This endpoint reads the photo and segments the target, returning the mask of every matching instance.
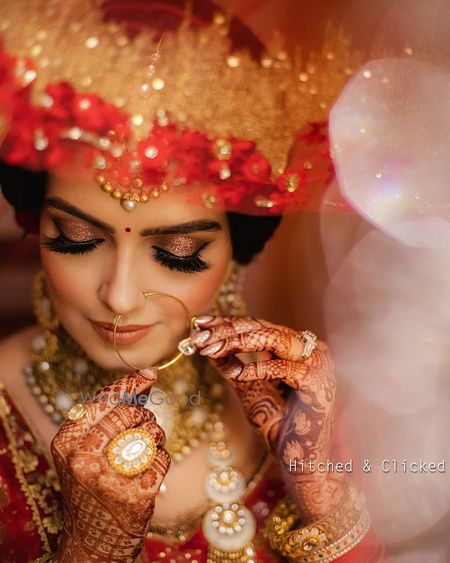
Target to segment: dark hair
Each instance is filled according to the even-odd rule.
[[[253,258],[257,254],[262,251],[266,243],[274,233],[280,222],[281,216],[253,216],[235,213],[231,212],[227,212],[233,251],[233,257],[236,262],[243,265],[248,264]]]
[[[0,185],[6,199],[14,208],[18,215],[35,215],[36,220],[41,207],[48,181],[48,173],[32,171],[24,168],[8,165],[0,160]],[[241,265],[248,264],[256,254],[262,251],[266,242],[272,235],[280,223],[281,217],[277,216],[253,216],[230,212],[226,212],[229,224],[234,260]]]

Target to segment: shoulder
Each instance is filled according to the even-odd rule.
[[[31,342],[38,333],[40,329],[36,326],[30,326],[0,341],[0,381],[9,389],[13,383],[16,383],[18,378],[21,377],[23,367],[30,359],[30,350]]]

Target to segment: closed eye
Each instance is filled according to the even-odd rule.
[[[58,236],[54,237],[43,236],[43,245],[51,251],[62,254],[69,254],[80,255],[88,253],[96,249],[99,245],[103,243],[105,239],[98,238],[80,242],[74,241],[65,236],[65,235],[61,233]]]
[[[187,273],[196,273],[210,269],[210,264],[209,264],[200,258],[200,252],[210,244],[210,242],[206,242],[194,253],[187,256],[180,256],[172,253],[158,246],[153,246],[153,256],[161,265],[169,269]]]

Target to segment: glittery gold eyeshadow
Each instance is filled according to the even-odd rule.
[[[82,222],[58,219],[54,218],[54,222],[57,228],[58,228],[62,235],[73,241],[78,242],[86,242],[96,238],[95,234],[92,230],[87,224]]]
[[[201,258],[201,252],[213,241],[209,240],[198,240],[184,234],[178,235],[171,235],[160,238],[152,245],[154,259],[167,269],[187,273],[197,273],[209,269],[210,265]]]
[[[167,242],[164,246],[165,250],[173,254],[180,256],[189,256],[195,253],[199,246],[191,237],[184,235],[178,235]]]

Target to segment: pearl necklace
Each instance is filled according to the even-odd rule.
[[[202,518],[202,531],[208,542],[208,563],[225,563],[229,561],[247,563],[255,563],[255,552],[253,541],[256,534],[256,520],[251,511],[240,502],[246,490],[246,481],[240,471],[233,467],[234,459],[233,451],[225,440],[224,424],[218,421],[215,425],[214,439],[210,444],[208,452],[208,460],[212,467],[206,478],[205,489],[211,507]]]
[[[211,441],[208,450],[208,460],[211,467],[206,477],[204,485],[209,507],[188,520],[189,524],[183,523],[180,528],[168,527],[162,524],[151,524],[148,538],[158,537],[164,541],[167,537],[170,544],[174,539],[183,544],[197,523],[197,519],[201,517],[203,534],[208,543],[207,563],[256,563],[256,553],[253,541],[256,534],[256,520],[251,511],[243,505],[242,498],[247,491],[254,488],[258,479],[267,466],[268,457],[259,465],[256,473],[252,476],[248,485],[242,473],[233,466],[234,458],[233,451],[225,440],[225,434],[223,422],[218,420],[214,425]],[[173,548],[169,547],[161,556],[170,558]]]

